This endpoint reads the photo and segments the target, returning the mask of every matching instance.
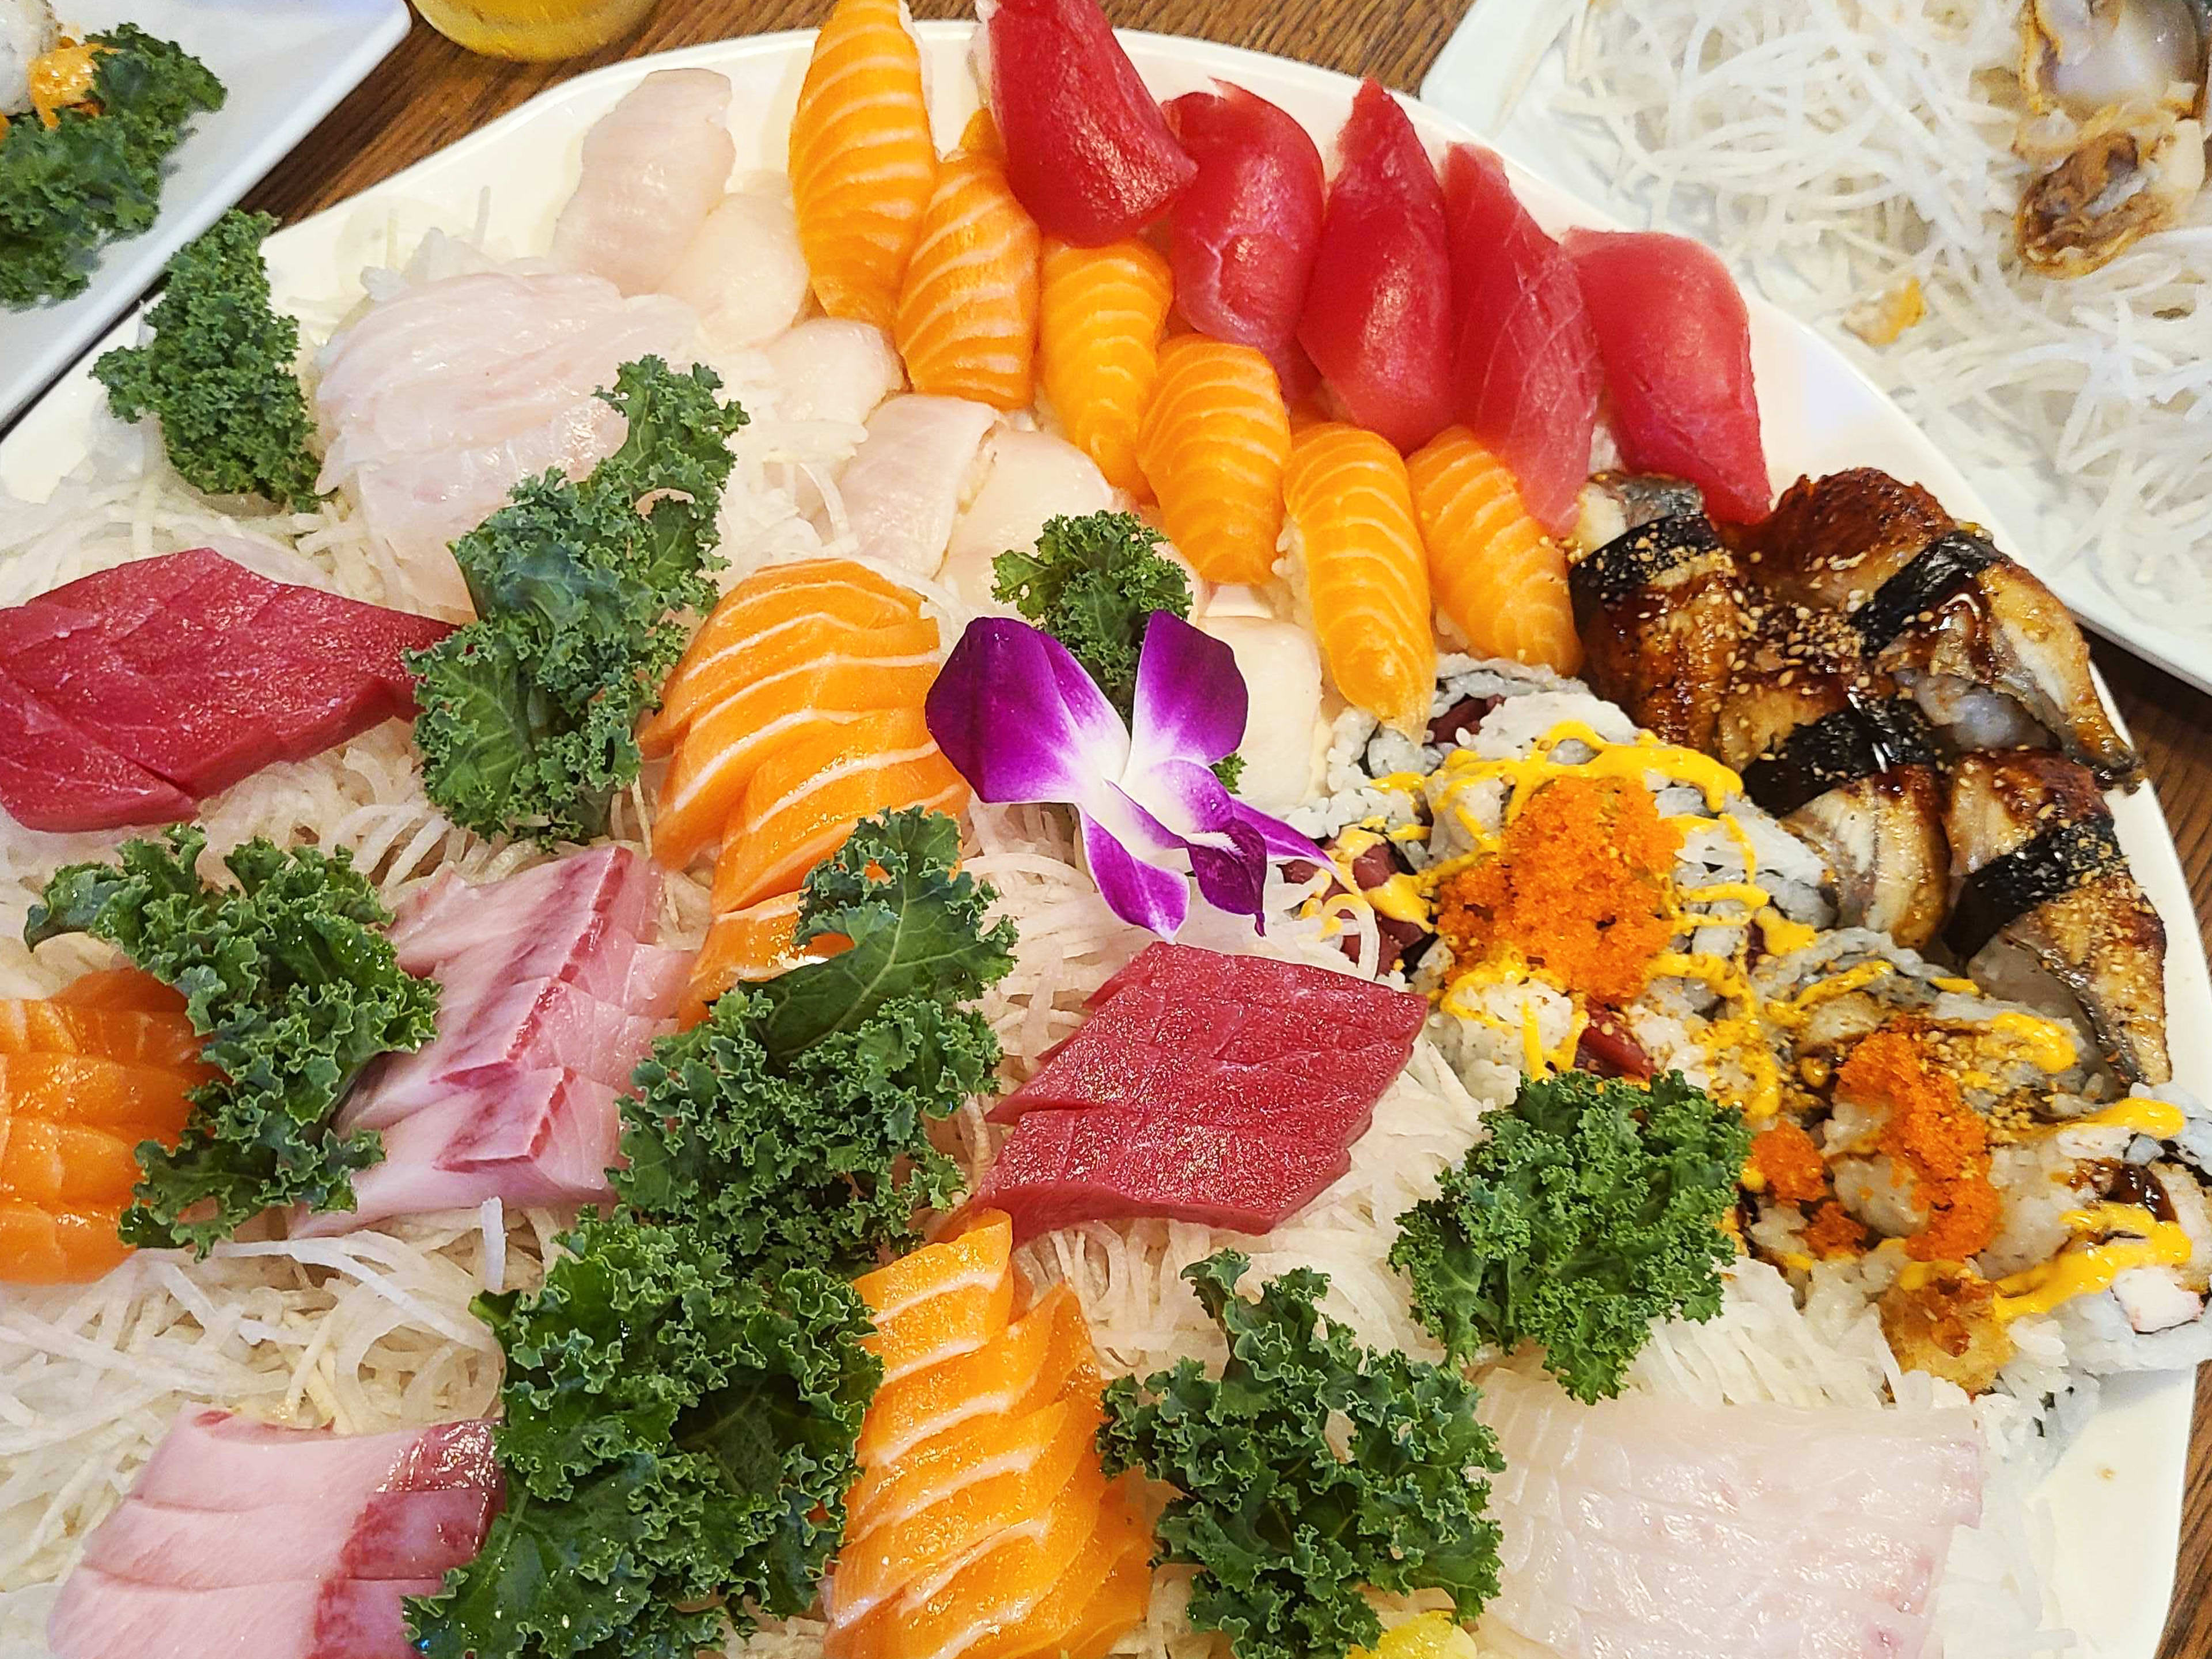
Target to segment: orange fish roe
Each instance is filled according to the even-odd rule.
[[[1807,1251],[1820,1260],[1863,1254],[1868,1237],[1865,1227],[1844,1211],[1839,1203],[1831,1202],[1818,1206],[1801,1237]]]
[[[1462,969],[1509,950],[1556,976],[1566,989],[1616,1006],[1630,1003],[1644,991],[1656,959],[1674,938],[1672,866],[1683,842],[1680,831],[1661,818],[1650,791],[1622,780],[1568,775],[1555,779],[1534,793],[1507,827],[1498,854],[1447,878],[1438,889],[1438,927]]]
[[[1827,1188],[1826,1169],[1820,1152],[1808,1132],[1794,1120],[1784,1117],[1753,1138],[1747,1170],[1764,1182],[1765,1190],[1780,1200],[1801,1205],[1812,1203],[1826,1195]]]
[[[1985,1249],[1996,1234],[1999,1203],[1990,1177],[1990,1164],[1986,1127],[1946,1073],[1930,1068],[1911,1029],[1891,1027],[1862,1040],[1837,1074],[1836,1094],[1838,1100],[1886,1110],[1877,1148],[1891,1158],[1899,1181],[1911,1177],[1916,1200],[1929,1212],[1928,1222],[1905,1241],[1909,1255],[1922,1261],[1962,1261]]]

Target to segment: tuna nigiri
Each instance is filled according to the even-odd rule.
[[[1285,386],[1294,387],[1312,372],[1296,337],[1322,230],[1326,177],[1320,152],[1304,126],[1279,107],[1240,88],[1220,82],[1218,93],[1192,93],[1173,100],[1164,108],[1170,125],[1196,163],[1196,175],[1171,210],[1170,245],[1176,305],[1195,328],[1218,339],[1255,347],[1267,355]]]
[[[720,200],[736,157],[727,119],[732,88],[728,77],[709,70],[691,68],[659,70],[648,75],[592,125],[583,140],[582,177],[555,225],[552,253],[556,264],[606,278],[627,296],[659,289]]]
[[[1075,245],[1097,247],[1132,236],[1165,210],[1195,173],[1095,0],[1002,0],[981,10],[988,33],[991,107],[1005,140],[1008,176],[1015,193],[1044,232]]]
[[[1463,427],[1451,427],[1407,459],[1407,472],[1427,556],[1428,579],[1437,605],[1464,636],[1473,654],[1509,658],[1574,674],[1583,653],[1573,619],[1565,554],[1529,514],[1510,472]]]
[[[1450,268],[1443,193],[1427,153],[1401,106],[1378,82],[1364,82],[1340,137],[1340,169],[1329,191],[1297,337],[1333,389],[1347,420],[1381,434],[1402,452],[1417,448],[1450,421]]]
[[[1043,256],[1039,355],[1044,392],[1072,441],[1091,458],[1110,484],[1145,498],[1151,495],[1137,461],[1138,435],[1158,378],[1159,345],[1176,289],[1167,261],[1146,242],[1132,240],[1092,250],[1055,240],[1047,242]]]
[[[1425,559],[1405,464],[1387,441],[1373,432],[1338,423],[1322,423],[1297,434],[1284,479],[1286,514],[1294,530],[1316,629],[1332,680],[1346,700],[1416,739],[1425,732],[1434,680],[1435,651]]]
[[[1253,584],[1268,580],[1276,559],[1283,513],[1283,470],[1291,451],[1289,420],[1276,375],[1265,356],[1254,349],[1182,335],[1161,348],[1159,380],[1139,433],[1138,461],[1158,497],[1168,536],[1203,578],[1221,584]]]
[[[1747,524],[1765,517],[1771,503],[1771,489],[1761,440],[1745,302],[1728,270],[1712,252],[1687,239],[1663,234],[1573,230],[1565,238],[1602,359],[1614,431],[1626,466],[1637,471],[1674,474],[1699,485],[1713,519]]]
[[[968,398],[1005,410],[1030,403],[1038,322],[1038,234],[1036,226],[1010,190],[988,116],[978,115],[959,151],[942,163],[902,281],[894,324],[894,338],[916,392]]]
[[[799,235],[817,297],[831,317],[855,319],[889,329],[896,315],[902,280],[936,182],[937,160],[925,97],[918,46],[904,18],[901,0],[837,0],[817,39],[789,134],[789,166]]]
[[[1577,520],[1578,494],[1588,474],[1603,370],[1572,263],[1519,204],[1498,156],[1471,145],[1455,145],[1445,160],[1444,192],[1452,256],[1456,344],[1452,365],[1456,414],[1474,439],[1510,467],[1528,509],[1553,533],[1565,534]]]

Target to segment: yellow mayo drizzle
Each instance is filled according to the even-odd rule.
[[[2188,1233],[2177,1223],[2158,1221],[2142,1206],[2101,1203],[2090,1208],[2069,1212],[2063,1218],[2069,1230],[2082,1237],[2130,1236],[2094,1245],[2069,1248],[2050,1261],[1995,1281],[1994,1312],[2001,1320],[2045,1314],[2075,1297],[2106,1291],[2120,1273],[2137,1267],[2183,1265],[2193,1253]]]
[[[2122,1127],[2154,1139],[2167,1141],[2180,1133],[2186,1121],[2182,1109],[2163,1101],[2144,1098],[2128,1098],[2088,1114],[2038,1127],[2054,1132],[2078,1127]]]

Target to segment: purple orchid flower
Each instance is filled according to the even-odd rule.
[[[986,803],[1067,803],[1079,811],[1086,858],[1103,898],[1118,916],[1170,938],[1188,916],[1190,878],[1210,905],[1260,921],[1263,886],[1270,862],[1285,860],[1328,860],[1314,843],[1288,825],[1236,799],[1210,769],[1242,741],[1248,717],[1248,691],[1230,647],[1166,611],[1154,611],[1148,621],[1135,679],[1133,721],[1126,725],[1082,665],[1056,638],[1018,620],[988,617],[970,623],[956,646],[927,697],[927,723],[940,750]]]

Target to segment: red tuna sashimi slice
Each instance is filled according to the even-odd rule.
[[[157,1448],[131,1490],[130,1499],[214,1510],[244,1510],[270,1504],[328,1502],[338,1493],[501,1488],[501,1480],[486,1422],[466,1420],[374,1435],[343,1436],[323,1430],[300,1430],[270,1425],[214,1408],[186,1408]]]
[[[375,676],[399,716],[413,714],[413,678],[404,665],[405,654],[435,644],[453,629],[453,624],[439,619],[363,603],[310,588],[285,587],[258,620],[276,652],[298,645],[297,658],[325,660],[329,641],[342,640],[351,641],[350,666]]]
[[[1219,92],[1187,94],[1164,106],[1170,126],[1196,163],[1196,173],[1170,211],[1170,252],[1176,305],[1193,326],[1217,339],[1252,347],[1267,355],[1286,389],[1312,380],[1312,368],[1295,338],[1322,229],[1326,175],[1319,150],[1304,127],[1285,112],[1243,88],[1218,82]]]
[[[1586,479],[1604,373],[1573,263],[1517,202],[1498,156],[1462,143],[1449,152],[1443,173],[1453,267],[1455,348],[1453,369],[1457,418],[1511,471],[1531,513],[1555,535],[1571,531],[1578,515],[1578,495]]]
[[[1011,1215],[1017,1241],[1086,1220],[1150,1217],[1193,1222],[1253,1234],[1265,1233],[1310,1201],[1349,1167],[1350,1134],[1314,1138],[1153,1118],[1131,1109],[1030,1113],[1018,1122],[977,1193],[976,1202]]]
[[[497,1492],[477,1486],[418,1492],[380,1492],[367,1493],[344,1530],[331,1526],[334,1511],[343,1513],[343,1499],[223,1510],[128,1499],[94,1531],[82,1557],[85,1565],[118,1577],[196,1589],[331,1577],[370,1579],[416,1578],[438,1574],[472,1559],[499,1505]]]
[[[100,830],[175,822],[193,816],[194,800],[173,784],[98,741],[13,679],[0,675],[0,807],[27,829],[51,831]]]
[[[1134,234],[1162,214],[1191,180],[1196,166],[1180,146],[1095,0],[1001,0],[994,7],[978,6],[988,32],[991,109],[1004,144],[1008,183],[1042,233],[1081,246],[1101,246]]]
[[[665,1028],[661,1022],[631,1013],[561,980],[538,979],[493,984],[464,1009],[441,1009],[439,1035],[420,1050],[395,1057],[345,1105],[344,1127],[382,1128],[463,1090],[495,1090],[520,1073],[547,1070],[569,1072],[618,1090],[627,1086],[631,1071]]]
[[[404,1597],[436,1595],[444,1582],[437,1575],[416,1579],[305,1581],[191,1591],[120,1578],[81,1565],[66,1582],[50,1617],[47,1638],[55,1659],[207,1659],[215,1655],[253,1655],[258,1659],[408,1659],[413,1651],[404,1615]]]
[[[1674,474],[1700,486],[1712,518],[1747,524],[1767,515],[1773,495],[1762,446],[1745,301],[1723,264],[1709,249],[1685,238],[1653,232],[1596,232],[1577,229],[1568,232],[1564,246],[1576,270],[1604,367],[1612,424],[1626,465],[1634,471]]]
[[[354,1177],[355,1210],[295,1214],[290,1230],[294,1237],[331,1236],[394,1216],[475,1207],[491,1197],[516,1205],[568,1205],[604,1201],[612,1194],[605,1173],[618,1157],[620,1120],[617,1092],[602,1084],[556,1070],[507,1074],[483,1087],[467,1087],[405,1116],[382,1130],[385,1159]]]
[[[1330,189],[1298,331],[1299,341],[1329,384],[1348,419],[1383,436],[1403,452],[1419,447],[1450,422],[1450,264],[1442,189],[1429,156],[1404,109],[1378,82],[1364,82],[1340,136],[1340,169]]]

